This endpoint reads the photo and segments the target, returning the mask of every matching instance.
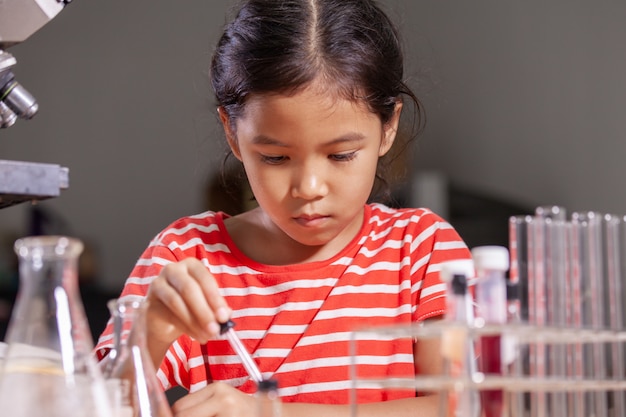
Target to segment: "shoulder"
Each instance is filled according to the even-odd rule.
[[[163,266],[169,263],[179,261],[186,258],[194,257],[208,263],[220,263],[214,259],[224,254],[231,253],[224,237],[223,217],[225,217],[224,213],[207,211],[196,215],[182,217],[172,222],[151,239],[135,266],[132,275],[139,277],[157,276]]]
[[[370,204],[369,211],[370,234],[379,237],[383,237],[387,240],[392,239],[411,244],[413,250],[419,247],[432,249],[437,245],[444,245],[465,250],[466,246],[464,242],[452,225],[437,214],[426,208],[390,208],[381,204]]]
[[[368,220],[374,227],[385,228],[393,227],[416,228],[423,228],[436,225],[446,228],[451,227],[448,222],[432,211],[426,208],[391,208],[385,205],[378,203],[368,204],[369,212]]]
[[[182,217],[177,219],[168,225],[155,236],[154,242],[166,243],[168,242],[185,240],[202,235],[204,237],[212,235],[219,235],[222,229],[224,214],[220,212],[207,211],[198,214]]]

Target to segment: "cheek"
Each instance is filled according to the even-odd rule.
[[[359,169],[353,174],[359,178],[361,183],[369,183],[374,181],[378,169],[378,165],[380,158],[375,152],[371,152],[367,154],[367,160],[362,163],[359,167]]]
[[[285,178],[273,170],[264,169],[256,164],[244,163],[246,173],[251,189],[257,200],[265,200],[269,196],[279,195],[280,191]]]
[[[368,199],[374,185],[376,169],[375,165],[368,164],[356,170],[345,171],[332,176],[332,188],[336,196],[346,201],[357,201],[366,200]]]

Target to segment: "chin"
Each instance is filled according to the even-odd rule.
[[[304,246],[313,247],[320,247],[325,245],[329,243],[332,239],[332,237],[326,236],[311,236],[311,234],[301,233],[296,234],[292,235],[291,238],[298,243]]]

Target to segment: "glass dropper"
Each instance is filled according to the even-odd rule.
[[[263,380],[262,375],[258,367],[234,330],[235,323],[231,320],[220,324],[220,334],[225,336],[228,341],[241,360],[244,367],[253,381],[257,383],[257,384]]]

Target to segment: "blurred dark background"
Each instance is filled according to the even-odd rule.
[[[74,0],[62,13],[23,43],[8,49],[16,57],[15,76],[37,99],[41,109],[35,118],[0,131],[0,159],[54,163],[69,168],[70,185],[59,197],[32,205],[26,203],[0,210],[0,327],[6,320],[17,285],[13,243],[16,238],[35,233],[64,233],[84,240],[91,267],[81,271],[81,286],[94,334],[103,327],[107,298],[117,295],[136,260],[154,235],[175,219],[226,204],[220,192],[211,191],[226,149],[207,78],[207,70],[213,48],[233,1],[227,0],[193,0],[182,2]],[[401,167],[407,174],[394,193],[399,205],[428,206],[452,223],[470,247],[485,244],[507,244],[507,217],[531,212],[538,205],[561,205],[571,211],[588,210],[619,214],[626,213],[626,195],[623,191],[626,119],[626,53],[622,43],[626,36],[626,3],[570,0],[512,2],[464,1],[380,0],[400,29],[407,57],[406,80],[423,102],[427,117],[426,128],[406,154]]]

